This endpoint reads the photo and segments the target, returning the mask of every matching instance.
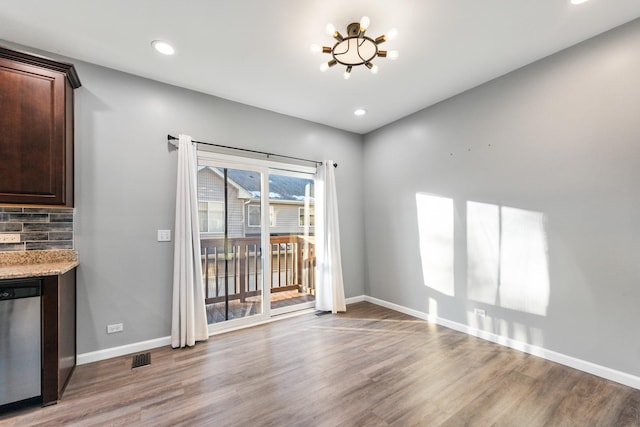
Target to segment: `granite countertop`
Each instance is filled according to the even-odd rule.
[[[79,265],[76,251],[64,249],[65,250],[45,250],[10,252],[0,252],[0,279],[7,279],[48,276],[64,274]]]

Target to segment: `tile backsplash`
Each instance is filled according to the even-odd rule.
[[[20,234],[20,243],[6,243],[0,242],[0,251],[19,251],[65,249],[73,249],[73,230],[74,208],[40,208],[0,206],[0,236],[10,234]]]

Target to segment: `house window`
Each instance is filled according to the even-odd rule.
[[[247,208],[247,223],[248,227],[261,227],[261,209],[259,205],[248,205]],[[269,206],[270,225],[272,228],[275,224],[275,219],[274,208],[273,206]]]
[[[217,233],[224,233],[224,202],[206,201],[199,201],[198,204],[200,224],[200,232]]]
[[[305,222],[305,209],[304,207],[300,207],[298,208],[299,212],[299,226],[302,227],[306,225]],[[308,225],[313,227],[315,224],[315,211],[313,207],[310,207],[309,212],[309,223]]]

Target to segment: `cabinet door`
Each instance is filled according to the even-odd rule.
[[[10,60],[0,58],[0,202],[55,205],[68,204],[66,189],[67,174],[65,138],[66,133],[65,112],[65,102],[66,76],[61,73]]]

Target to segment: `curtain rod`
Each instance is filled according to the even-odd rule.
[[[260,151],[217,144],[198,141],[192,140],[193,143],[200,144],[222,148],[264,155],[268,157],[273,156],[290,159],[312,163],[316,165],[320,165],[324,162],[320,161],[312,160],[290,156]],[[178,140],[180,138],[168,134],[167,136],[168,142],[177,147],[178,146],[170,141],[174,140]],[[338,164],[334,162],[333,167],[337,168]]]

